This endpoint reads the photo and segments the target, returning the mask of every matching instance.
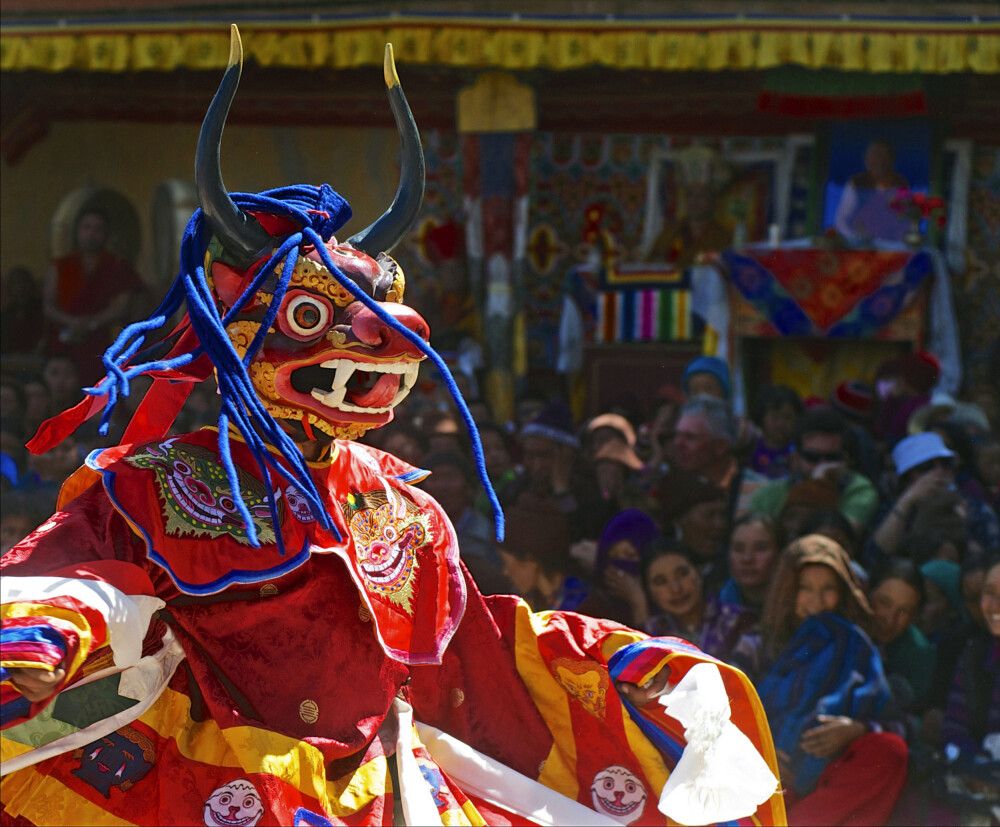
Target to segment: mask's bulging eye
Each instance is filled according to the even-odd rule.
[[[298,332],[306,333],[313,330],[322,323],[323,315],[322,308],[315,304],[306,300],[302,300],[296,303],[292,310],[291,321]]]
[[[329,326],[332,314],[330,304],[323,298],[304,292],[297,291],[286,299],[284,312],[279,315],[279,326],[285,334],[298,339],[311,339],[323,333]]]

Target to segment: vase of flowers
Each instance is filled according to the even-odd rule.
[[[899,189],[890,202],[890,207],[910,222],[910,228],[904,236],[904,240],[909,246],[916,247],[922,246],[924,242],[924,236],[920,229],[923,221],[934,221],[938,227],[943,227],[946,222],[946,213],[944,199],[938,196],[930,196],[907,189]]]

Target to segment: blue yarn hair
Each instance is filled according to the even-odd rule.
[[[249,543],[259,548],[257,528],[242,497],[230,447],[230,425],[239,432],[256,462],[268,492],[268,505],[279,551],[284,553],[271,471],[286,477],[296,485],[322,526],[341,540],[298,446],[269,413],[258,398],[247,370],[277,316],[303,243],[313,245],[335,280],[386,324],[409,341],[434,363],[443,378],[469,433],[478,475],[493,509],[497,541],[504,539],[503,512],[487,473],[482,445],[474,420],[445,362],[429,343],[390,314],[333,263],[324,244],[351,216],[350,206],[327,183],[319,187],[303,185],[274,189],[257,194],[235,193],[230,196],[241,210],[288,217],[303,228],[285,238],[224,316],[209,289],[203,264],[207,247],[202,209],[195,210],[182,236],[180,270],[162,302],[147,319],[127,326],[102,356],[107,380],[84,391],[90,395],[107,395],[99,432],[105,435],[118,400],[129,395],[131,380],[146,373],[181,368],[206,354],[215,367],[219,385],[218,450],[236,506],[245,524]],[[129,363],[138,354],[146,355],[146,337],[163,327],[184,304],[200,345],[172,358]],[[252,342],[241,357],[226,332],[226,326],[280,268],[272,302]],[[290,467],[281,466],[267,447],[272,445]]]

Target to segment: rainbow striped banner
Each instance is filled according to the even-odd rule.
[[[694,338],[695,333],[691,307],[691,291],[687,289],[601,290],[597,295],[596,307],[597,319],[594,334],[594,341],[600,343],[685,341]]]

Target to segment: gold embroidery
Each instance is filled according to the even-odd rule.
[[[319,714],[318,704],[313,699],[304,699],[299,706],[299,716],[304,723],[313,724],[318,720]]]
[[[553,676],[569,696],[581,704],[588,712],[596,717],[603,718],[606,710],[606,695],[609,685],[608,674],[592,664],[567,658],[555,658],[550,665]]]
[[[405,291],[405,276],[402,267],[393,259],[387,255],[380,256],[379,262],[383,269],[393,273],[393,279],[385,299],[388,302],[403,303]]]
[[[226,331],[238,355],[242,358],[245,354],[253,339],[260,327],[259,323],[247,320],[231,322],[227,327]]]

